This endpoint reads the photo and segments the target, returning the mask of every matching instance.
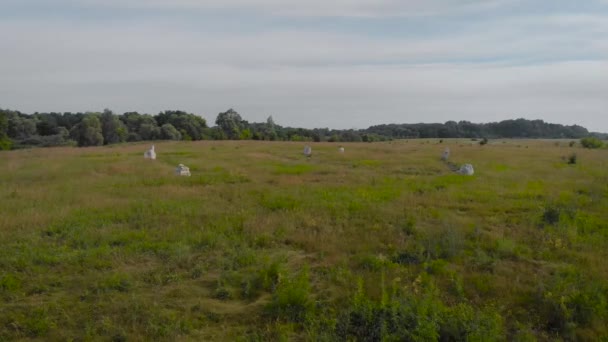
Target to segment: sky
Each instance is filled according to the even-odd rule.
[[[183,110],[203,116],[212,125],[218,113],[234,107],[248,122],[261,122],[271,115],[278,125],[299,127],[362,128],[378,124],[458,121],[489,122],[518,118],[539,119],[555,123],[582,125],[592,131],[608,132],[608,0],[260,0],[0,0],[0,107],[28,112],[100,111],[107,107],[118,113],[130,111],[155,114],[163,110]]]

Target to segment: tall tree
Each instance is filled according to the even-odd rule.
[[[269,116],[266,121],[266,123],[264,131],[264,139],[273,140],[271,141],[277,140],[278,135],[277,134],[276,129],[276,125],[274,121],[272,116]]]
[[[244,122],[239,113],[238,113],[232,109],[230,109],[225,112],[219,113],[216,119],[215,123],[221,130],[228,139],[239,139],[241,136],[241,130],[246,128]]]
[[[167,123],[161,126],[161,138],[167,140],[181,140],[182,136],[180,132],[171,124]]]
[[[100,118],[102,133],[104,140],[104,144],[111,144],[123,142],[126,140],[128,132],[126,127],[122,121],[109,109],[105,109]]]
[[[19,112],[9,112],[8,123],[8,136],[16,140],[23,140],[35,135],[37,134],[36,125],[36,121],[28,116]]]
[[[102,132],[101,123],[99,119],[97,114],[90,113],[85,116],[80,123],[73,127],[70,132],[70,136],[77,142],[78,146],[96,146],[103,145],[104,138]]]
[[[158,114],[155,118],[160,126],[164,125],[168,123],[174,126],[181,134],[184,140],[199,140],[203,139],[205,130],[207,126],[205,119],[197,115],[177,110],[179,111],[165,111]]]

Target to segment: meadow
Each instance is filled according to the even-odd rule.
[[[311,143],[314,155],[309,160],[301,154],[305,143],[236,141],[156,142],[157,161],[142,159],[149,144],[128,144],[86,148],[51,148],[0,152],[0,340],[79,341],[105,340],[120,341],[262,341],[273,340],[322,341],[344,340],[483,341],[596,341],[608,338],[608,149],[587,150],[560,140],[493,140],[484,147],[468,139],[420,140],[345,144],[346,153],[338,154],[338,143]],[[472,163],[476,172],[472,177],[455,174],[439,159],[446,146],[452,150],[451,161],[458,164]],[[180,162],[190,167],[192,177],[173,176],[173,171]]]

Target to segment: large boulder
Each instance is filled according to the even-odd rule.
[[[465,164],[461,166],[461,167],[458,171],[459,174],[471,176],[474,175],[474,169],[472,165],[470,164]]]

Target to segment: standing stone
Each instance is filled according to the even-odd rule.
[[[312,153],[312,149],[309,145],[305,146],[304,151],[304,155],[307,157],[311,157]]]
[[[450,149],[448,148],[446,148],[443,153],[441,158],[442,160],[447,162],[449,160],[450,154]]]
[[[145,152],[144,154],[144,158],[147,159],[155,160],[156,158],[155,147],[156,146],[152,145],[151,149]]]

